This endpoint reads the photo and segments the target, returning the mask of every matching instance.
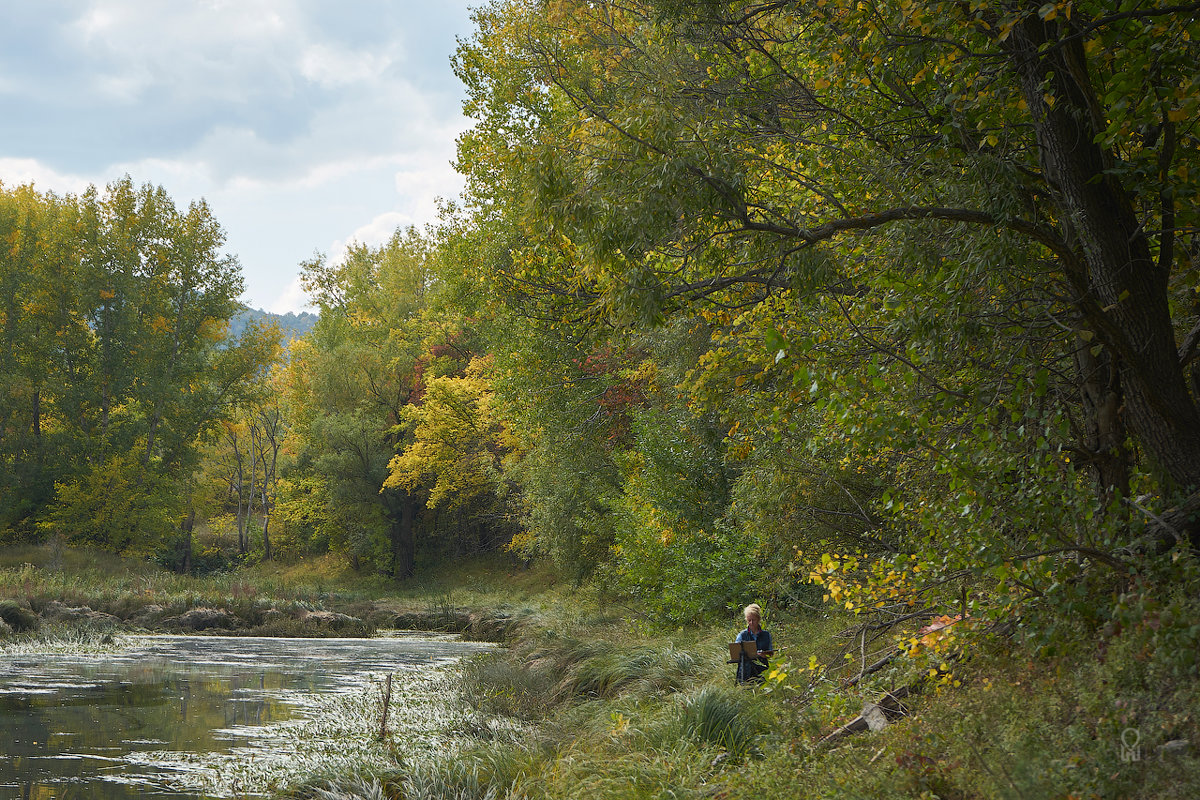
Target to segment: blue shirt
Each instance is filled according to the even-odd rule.
[[[761,629],[757,636],[747,628],[740,633],[735,641],[738,642],[752,641],[756,642],[756,649],[760,651],[768,651],[773,650],[771,637],[769,632]]]

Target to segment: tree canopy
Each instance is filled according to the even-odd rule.
[[[490,259],[485,281],[511,311],[545,334],[583,347],[644,347],[633,330],[657,340],[680,325],[708,340],[672,386],[695,420],[709,413],[728,427],[720,452],[737,497],[718,518],[736,531],[764,531],[762,512],[801,527],[772,537],[799,546],[866,548],[900,570],[937,559],[920,586],[955,586],[996,569],[999,584],[1041,594],[1071,569],[1033,554],[1073,552],[1120,570],[1138,535],[1137,553],[1199,540],[1197,456],[1195,258],[1197,8],[1152,3],[1131,7],[1114,3],[550,2],[533,5],[497,1],[476,12],[477,32],[455,59],[476,125],[460,139],[459,165],[468,178],[468,214],[509,248]],[[617,482],[623,504],[641,479],[634,460]],[[624,444],[639,453],[658,437],[640,427]]]
[[[128,177],[100,191],[94,188],[77,197],[42,194],[27,186],[0,192],[0,222],[4,246],[0,263],[5,305],[0,321],[4,343],[0,359],[0,385],[5,395],[0,415],[0,524],[28,533],[35,524],[45,531],[119,550],[149,551],[177,524],[184,504],[179,483],[195,468],[199,443],[238,399],[247,383],[277,356],[277,341],[270,331],[253,326],[234,342],[224,337],[228,319],[235,313],[242,283],[237,260],[220,252],[225,237],[204,202],[180,210],[158,186],[136,187]]]

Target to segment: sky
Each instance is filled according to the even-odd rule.
[[[299,263],[320,252],[337,261],[351,241],[380,245],[399,227],[436,220],[437,198],[456,198],[464,185],[452,166],[456,137],[470,125],[461,113],[462,89],[449,64],[458,38],[471,35],[467,0],[47,0],[0,0],[0,182],[9,187],[32,182],[39,190],[78,194],[91,184],[101,187],[127,174],[136,182],[162,185],[180,208],[203,197],[227,234],[226,251],[240,258],[246,285],[243,303],[277,313],[305,310],[307,301],[299,285]]]

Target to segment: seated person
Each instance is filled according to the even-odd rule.
[[[758,604],[750,604],[743,610],[747,628],[738,635],[736,642],[754,641],[756,644],[757,658],[752,659],[744,655],[739,659],[737,673],[737,682],[760,681],[761,675],[769,666],[768,658],[774,655],[774,651],[770,633],[761,628],[762,609]]]

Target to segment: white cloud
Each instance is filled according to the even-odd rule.
[[[458,114],[457,85],[447,62],[456,36],[468,32],[466,0],[424,5],[370,0],[335,6],[320,0],[82,0],[76,3],[21,4],[7,32],[0,28],[0,97],[7,109],[0,122],[5,158],[0,158],[0,179],[7,187],[34,181],[39,189],[74,194],[129,174],[135,182],[162,184],[180,206],[204,196],[228,234],[228,250],[240,256],[247,282],[246,303],[282,311],[303,309],[305,301],[296,276],[298,263],[327,243],[338,258],[352,239],[379,245],[398,227],[435,220],[437,197],[455,197],[463,184],[450,165],[457,137],[469,123]]]
[[[334,241],[329,245],[328,258],[335,263],[344,259],[351,245],[359,244],[377,247],[387,242],[397,229],[419,224],[418,220],[405,213],[397,211],[389,211],[378,215],[369,222],[356,228],[346,237]]]
[[[62,35],[73,54],[71,61],[92,87],[132,104],[154,90],[171,92],[169,101],[184,102],[204,97],[246,100],[271,89],[278,90],[288,71],[279,64],[280,54],[303,46],[306,37],[302,17],[277,0],[247,0],[241,3],[163,3],[150,0],[100,0],[63,29]]]
[[[301,284],[301,278],[297,275],[278,297],[273,301],[265,305],[265,310],[272,313],[283,314],[313,309],[313,307]]]
[[[300,60],[300,72],[305,78],[327,88],[335,88],[355,84],[376,82],[395,61],[392,55],[385,53],[355,52],[344,48],[321,44],[309,46],[302,54]]]
[[[92,181],[82,176],[58,172],[35,159],[21,158],[0,158],[0,181],[9,188],[33,183],[39,191],[51,191],[61,194],[78,194],[83,192]]]
[[[426,221],[431,221],[436,218],[438,211],[436,200],[455,197],[461,193],[464,185],[464,178],[455,172],[448,159],[442,164],[429,164],[418,170],[405,170],[396,173],[394,178],[396,190],[406,202],[409,213],[415,218]]]

